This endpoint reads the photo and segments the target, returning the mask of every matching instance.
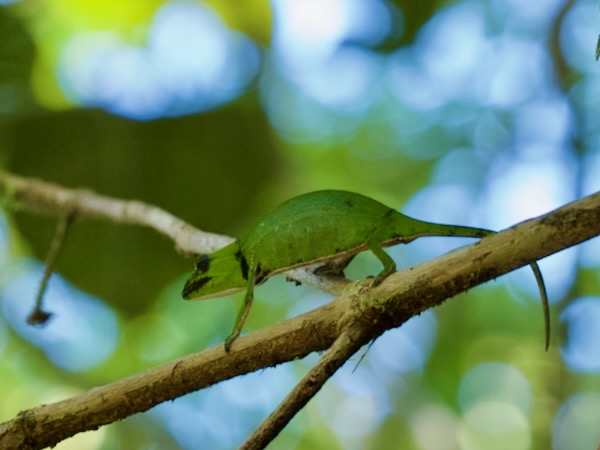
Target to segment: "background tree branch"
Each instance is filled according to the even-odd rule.
[[[311,352],[329,348],[349,324],[360,329],[360,346],[376,338],[386,330],[399,326],[411,317],[457,294],[529,263],[577,244],[600,234],[600,193],[596,193],[537,218],[523,222],[509,229],[425,263],[391,275],[379,287],[371,288],[369,279],[346,286],[334,301],[311,312],[240,337],[234,344],[229,355],[219,345],[62,401],[26,410],[10,421],[0,424],[0,449],[36,449],[53,445],[79,432],[90,430],[136,413],[145,411],[157,404],[227,379],[304,356]],[[156,210],[143,205],[133,215],[126,205],[113,210],[115,200],[80,192],[69,197],[69,190],[4,174],[0,180],[0,191],[25,209],[48,212],[75,205],[81,215],[109,218],[119,223],[137,223],[146,225],[152,223]],[[53,187],[56,195],[48,197],[27,186]],[[104,214],[102,204],[111,211]]]
[[[184,255],[194,255],[212,252],[232,242],[233,238],[227,236],[201,231],[159,207],[135,200],[123,200],[97,194],[87,189],[71,189],[49,182],[20,176],[0,170],[0,197],[10,209],[22,210],[35,213],[58,216],[66,212],[73,213],[76,217],[105,220],[118,224],[135,225],[148,227],[167,237],[173,241],[178,252]],[[334,294],[338,293],[345,284],[344,280],[337,278],[328,278],[315,275],[310,267],[303,267],[286,272],[289,278]]]
[[[78,217],[108,220],[114,223],[136,225],[149,227],[172,240],[178,251],[184,254],[195,253],[209,253],[231,242],[232,238],[225,236],[201,231],[158,207],[138,201],[116,199],[100,195],[86,189],[70,189],[53,183],[20,176],[6,172],[0,172],[0,196],[7,206],[41,214],[60,215],[66,211],[73,211]]]

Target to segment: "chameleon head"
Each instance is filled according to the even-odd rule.
[[[182,292],[183,298],[187,300],[197,300],[228,295],[244,289],[247,283],[246,279],[243,278],[241,257],[238,248],[237,242],[235,242],[210,255],[201,255],[198,259],[193,273],[186,282]]]

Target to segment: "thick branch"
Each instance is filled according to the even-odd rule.
[[[233,377],[302,357],[313,351],[328,349],[337,337],[337,319],[343,314],[342,303],[333,302],[320,308],[290,320],[282,322],[239,338],[230,354],[225,352],[222,344],[104,386],[94,388],[80,395],[58,402],[23,411],[11,421],[0,424],[0,450],[20,449],[24,450],[39,449],[51,446],[81,431],[91,430],[139,412],[145,411],[162,402],[173,399]]]
[[[362,315],[366,321],[371,320],[384,329],[388,329],[399,326],[408,319],[433,306],[443,302],[439,295],[449,298],[472,287],[592,238],[600,234],[600,191],[534,219],[520,223],[506,230],[486,238],[474,244],[457,250],[434,260],[409,269],[410,275],[406,275],[406,271],[390,275],[386,281],[362,298]]]
[[[360,346],[379,336],[383,331],[400,325],[413,316],[452,295],[462,291],[473,281],[473,277],[489,279],[534,261],[538,258],[523,260],[516,257],[513,246],[519,239],[504,237],[498,244],[491,239],[454,252],[435,262],[420,265],[408,276],[406,272],[397,273],[381,292],[377,289],[370,289],[368,285],[357,285],[355,290],[347,289],[344,295],[348,307],[337,328],[341,333],[330,349],[277,408],[243,444],[242,449],[260,449],[265,448],[335,372]],[[555,234],[576,234],[583,236],[592,229],[599,233],[597,197],[594,204],[580,204],[581,211],[565,209],[543,219],[531,220],[502,233],[507,236],[515,233],[523,235],[533,249],[545,249],[546,253],[540,254],[540,258],[555,252]],[[547,303],[544,303],[544,310],[547,350],[549,334]],[[487,264],[482,264],[481,273],[473,273],[473,264],[487,259]],[[540,232],[539,241],[526,238]],[[541,277],[536,264],[533,272]],[[526,243],[521,250],[528,250]],[[486,252],[489,246],[494,252]],[[418,288],[429,285],[425,290]],[[543,229],[542,225],[550,225]],[[448,259],[444,265],[444,258]]]
[[[365,343],[381,334],[384,330],[398,326],[423,310],[441,304],[445,299],[505,273],[600,234],[600,194],[595,194],[541,217],[529,221],[433,260],[390,276],[378,287],[371,289],[369,280],[352,285],[343,291],[335,301],[307,314],[263,329],[238,339],[228,355],[221,345],[99,388],[57,403],[37,407],[23,412],[13,420],[0,424],[0,449],[35,449],[53,445],[70,436],[146,410],[157,404],[232,377],[301,357],[311,352],[327,349],[347,326],[339,321],[341,317],[359,318],[363,329],[370,331],[360,337]],[[358,288],[362,295],[355,295]]]

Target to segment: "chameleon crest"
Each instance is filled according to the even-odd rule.
[[[453,236],[481,238],[496,232],[479,228],[430,223],[411,218],[365,196],[351,192],[330,190],[309,193],[290,199],[276,208],[245,235],[232,243],[209,255],[201,255],[192,274],[185,284],[182,295],[186,299],[201,299],[226,295],[245,289],[246,293],[232,333],[225,342],[225,347],[228,352],[232,343],[239,336],[252,304],[254,287],[262,283],[271,276],[300,266],[322,263],[321,270],[340,274],[356,254],[369,249],[381,261],[383,268],[373,282],[377,285],[397,268],[394,261],[383,249],[388,246],[410,242],[422,236]],[[531,266],[537,281],[544,309],[547,349],[549,342],[549,310],[544,282],[540,270],[535,262]]]

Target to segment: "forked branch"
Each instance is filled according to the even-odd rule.
[[[148,409],[160,403],[230,378],[301,357],[315,351],[322,351],[335,345],[318,365],[265,425],[267,433],[260,431],[245,444],[249,448],[259,448],[275,436],[293,415],[312,397],[331,374],[358,348],[387,330],[398,326],[424,310],[440,304],[446,299],[480,284],[600,234],[600,194],[597,193],[568,205],[430,261],[391,275],[379,286],[372,288],[369,279],[346,287],[333,302],[303,315],[265,328],[239,338],[231,352],[227,354],[220,345],[64,400],[23,411],[17,417],[0,425],[0,449],[38,449],[53,445],[77,433],[90,430]],[[135,212],[113,212],[116,200],[69,190],[4,174],[0,179],[0,193],[11,196],[24,208],[57,213],[54,208],[75,207],[84,215],[105,218],[114,217],[117,223],[152,223],[147,217],[137,222],[130,218],[148,211],[151,217],[156,211],[146,205]],[[48,187],[53,188],[54,197],[48,197],[42,191]],[[102,213],[102,204],[112,211]],[[352,336],[350,345],[345,336]],[[174,238],[180,247],[182,241]]]

